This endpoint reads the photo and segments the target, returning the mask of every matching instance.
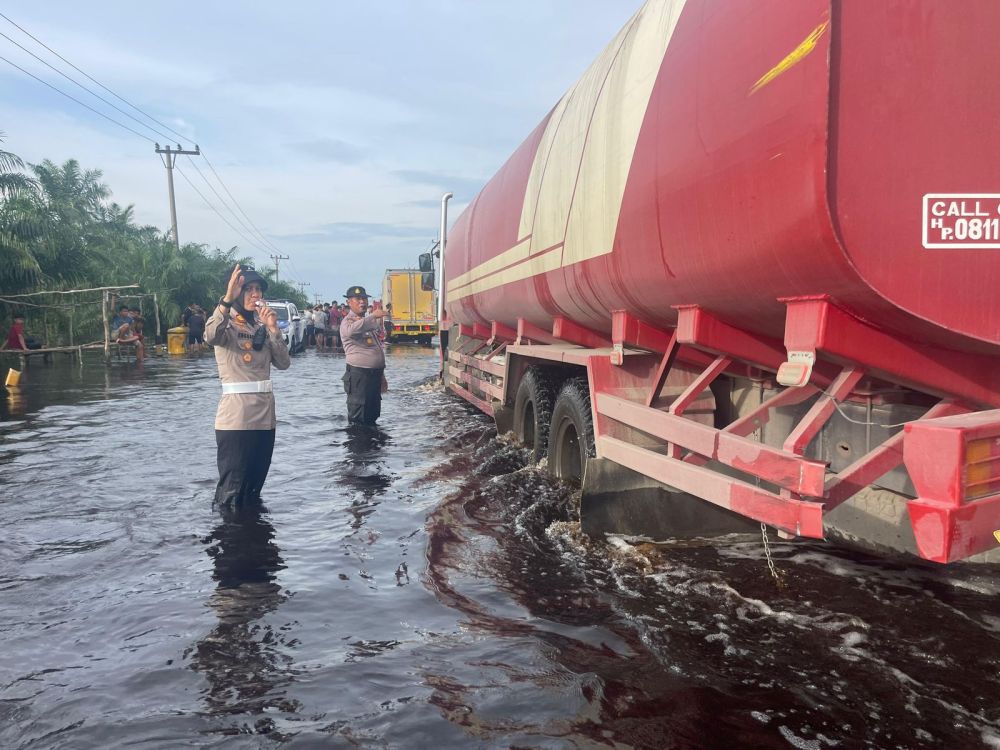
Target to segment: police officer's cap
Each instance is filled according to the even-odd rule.
[[[253,267],[245,266],[241,268],[240,274],[244,279],[244,287],[255,282],[259,284],[262,292],[266,292],[268,285],[267,279],[258,272]],[[224,284],[228,284],[232,271],[230,270],[225,277]]]
[[[348,299],[354,297],[369,298],[370,295],[368,295],[364,287],[360,286],[353,286],[348,288],[347,292],[344,296]]]

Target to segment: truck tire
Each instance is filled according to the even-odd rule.
[[[578,484],[582,482],[587,460],[595,456],[595,443],[591,405],[588,383],[586,377],[577,377],[567,381],[560,390],[552,414],[547,455],[548,471],[554,477]]]
[[[555,385],[542,369],[532,366],[527,369],[519,384],[515,398],[513,422],[513,429],[516,439],[522,444],[532,450],[532,460],[537,463],[546,454],[548,443],[549,429],[555,393]]]

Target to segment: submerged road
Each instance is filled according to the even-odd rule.
[[[375,748],[1000,748],[1000,583],[997,567],[942,567],[883,559],[813,542],[772,544],[785,586],[778,588],[768,572],[759,538],[735,537],[654,545],[586,540],[578,531],[576,495],[527,463],[526,452],[497,437],[489,421],[436,387],[437,350],[394,346],[389,354],[389,390],[378,433],[354,434],[346,426],[341,356],[308,352],[274,377],[279,421],[275,454],[262,508],[235,512],[212,507],[215,472],[213,421],[219,388],[212,356],[153,360],[144,365],[31,366],[20,393],[0,398],[0,748],[206,747]]]

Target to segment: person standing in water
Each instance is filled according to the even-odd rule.
[[[268,472],[273,452],[276,425],[275,406],[270,377],[270,366],[283,370],[290,366],[290,356],[277,322],[277,315],[261,299],[269,284],[254,268],[243,268],[237,263],[229,278],[225,295],[221,298],[205,327],[205,342],[213,346],[222,385],[222,393],[215,422],[219,478],[215,498],[218,503],[237,503],[257,501]]]
[[[346,295],[350,310],[340,324],[341,339],[346,359],[346,370],[343,377],[344,389],[347,396],[348,418],[350,424],[374,425],[381,412],[381,394],[389,389],[384,375],[385,357],[382,343],[376,333],[384,331],[383,323],[386,313],[383,309],[374,310],[366,317],[369,296],[362,286],[349,287]]]

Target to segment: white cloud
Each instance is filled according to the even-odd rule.
[[[293,260],[282,263],[282,272],[311,282],[310,291],[332,299],[352,282],[378,287],[383,268],[409,266],[437,233],[439,201],[442,191],[454,189],[453,220],[638,6],[641,0],[511,0],[496,4],[435,0],[390,4],[356,4],[301,1],[295,4],[225,4],[181,2],[168,8],[111,0],[83,7],[65,0],[11,0],[3,12],[106,85],[200,145],[250,218]],[[136,221],[168,227],[165,171],[150,144],[122,130],[0,63],[0,130],[8,134],[4,147],[31,161],[76,159],[87,168],[100,168],[119,203],[135,205]],[[229,227],[178,177],[176,184],[180,239],[226,248],[248,243]],[[212,202],[223,207],[184,159],[179,165]],[[31,70],[69,92],[72,85],[32,62]],[[247,247],[263,262],[268,252]],[[0,52],[14,59],[14,48]]]

